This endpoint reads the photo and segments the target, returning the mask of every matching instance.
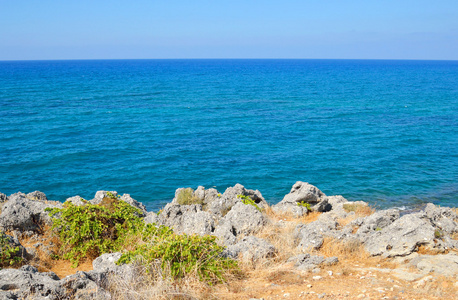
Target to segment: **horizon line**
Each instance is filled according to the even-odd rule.
[[[416,59],[394,58],[63,58],[61,59],[0,59],[0,62],[15,62],[38,61],[95,61],[134,60],[354,60],[367,61],[371,60],[386,61],[458,61],[458,59]]]

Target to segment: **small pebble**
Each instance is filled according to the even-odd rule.
[[[331,276],[333,275],[333,272],[332,271],[328,271],[328,275]]]
[[[307,285],[308,288],[312,288],[312,285],[310,284]]]
[[[315,276],[314,275],[313,280],[319,280],[323,278],[320,276]]]

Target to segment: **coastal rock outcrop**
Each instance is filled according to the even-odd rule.
[[[246,236],[234,245],[227,247],[223,254],[224,255],[236,259],[240,257],[245,260],[255,261],[259,259],[273,256],[277,251],[273,245],[263,239],[253,236]]]
[[[267,206],[267,202],[262,195],[258,190],[254,190],[246,189],[242,184],[237,184],[233,187],[227,188],[225,192],[219,197],[215,199],[207,205],[207,211],[219,217],[223,216],[227,212],[237,203],[242,201],[241,195],[242,196],[250,197],[258,206],[262,208]]]
[[[157,216],[148,215],[147,220],[146,218],[147,223],[155,223],[158,225],[164,225],[173,228],[176,233],[197,234],[202,235],[211,234],[214,229],[214,220],[208,212],[202,210],[202,205],[198,204],[188,205],[181,205],[169,203],[163,209],[161,213]]]
[[[330,257],[326,258],[322,256],[307,254],[299,254],[288,259],[287,262],[292,262],[294,263],[294,267],[298,269],[299,270],[305,271],[309,271],[314,269],[320,266],[320,265],[329,266],[337,264],[339,261],[337,257]]]
[[[45,210],[47,208],[62,207],[62,203],[54,201],[40,200],[30,200],[24,193],[17,193],[8,197],[9,200],[3,204],[0,216],[0,229],[13,231],[28,232],[38,232],[44,224],[50,225],[51,219],[49,215]]]
[[[284,197],[282,201],[272,207],[274,211],[279,212],[292,213],[295,217],[299,217],[308,213],[309,210],[313,211],[322,212],[326,211],[331,209],[326,196],[323,192],[316,187],[306,182],[298,181],[292,187],[289,193]]]

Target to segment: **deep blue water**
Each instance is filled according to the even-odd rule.
[[[39,190],[45,192],[50,199],[63,200],[76,194],[91,199],[97,190],[106,189],[130,194],[147,205],[149,209],[156,209],[172,199],[176,188],[188,186],[217,187],[221,192],[239,182],[248,188],[259,189],[269,202],[279,202],[297,180],[311,182],[329,195],[341,194],[352,200],[364,200],[384,207],[415,204],[430,201],[443,205],[458,206],[458,61],[314,60],[101,60],[97,61],[54,61],[0,62],[0,191],[7,194]]]

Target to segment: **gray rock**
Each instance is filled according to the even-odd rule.
[[[158,214],[154,212],[148,212],[145,217],[144,220],[145,223],[148,224],[157,224],[158,220]]]
[[[321,265],[330,266],[338,263],[338,258],[336,257],[332,257],[326,258],[322,256],[319,256],[307,254],[299,254],[301,255],[294,256],[288,259],[287,262],[294,262],[294,265],[297,269],[305,271],[309,271],[314,269]]]
[[[50,201],[31,200],[26,198],[24,194],[20,193],[9,196],[9,201],[4,204],[0,216],[0,227],[4,230],[17,230],[22,232],[29,231],[40,232],[40,227],[44,224],[51,225],[51,219],[49,215],[45,210],[47,208],[62,207],[62,204],[58,202]]]
[[[146,206],[140,202],[139,202],[131,197],[130,194],[123,194],[120,198],[120,200],[127,202],[127,203],[136,208],[140,210],[142,214],[141,216],[143,217],[146,216],[147,210],[146,211]]]
[[[215,230],[212,234],[215,236],[220,240],[222,244],[228,246],[233,245],[235,244],[237,240],[236,236],[236,232],[232,225],[229,222],[225,223],[220,221],[220,223],[216,226]]]
[[[172,227],[175,232],[178,233],[205,235],[211,234],[214,229],[214,220],[208,212],[202,211],[202,205],[181,205],[169,203],[164,208],[161,213],[157,218],[157,224]]]
[[[435,246],[435,229],[429,221],[425,220],[424,215],[420,213],[416,213],[403,216],[390,225],[384,228],[380,231],[377,231],[369,237],[367,241],[362,241],[367,251],[372,255],[382,255],[386,257],[404,256],[408,255],[417,249],[418,246],[423,245],[431,247]]]
[[[102,191],[97,191],[93,199],[92,199],[88,201],[92,204],[99,204],[102,202],[103,198],[108,197],[108,193],[111,193],[114,197],[118,197],[118,193],[115,191],[108,191],[100,190]]]
[[[325,217],[317,220],[308,224],[301,224],[296,227],[293,234],[296,240],[299,241],[298,249],[303,252],[307,252],[313,250],[318,249],[322,246],[325,236],[330,236],[334,237],[338,225],[336,221],[331,218]]]
[[[237,184],[233,187],[228,187],[222,196],[212,200],[209,204],[207,210],[211,213],[217,216],[222,216],[232,208],[237,202],[242,202],[242,198],[238,197],[240,195],[249,197],[261,208],[269,206],[258,190],[252,190],[246,189],[242,184]]]
[[[0,193],[0,205],[5,202],[9,200],[8,199],[7,195],[6,195],[2,193]]]
[[[373,214],[365,218],[362,218],[362,223],[361,221],[360,227],[357,232],[358,235],[366,235],[374,232],[379,231],[386,227],[390,225],[395,221],[400,218],[399,210],[395,209],[385,210],[377,211]],[[364,239],[367,237],[362,237],[359,239]]]
[[[263,258],[271,257],[276,254],[276,250],[274,246],[268,242],[260,238],[253,236],[247,236],[240,241],[234,245],[227,247],[223,254],[224,256],[229,257],[236,259],[241,256],[243,260],[254,261]]]
[[[235,232],[236,237],[241,234],[248,235],[256,232],[260,230],[267,222],[267,218],[259,211],[253,206],[244,204],[241,202],[237,202],[222,220],[224,223],[231,224]]]
[[[85,272],[77,272],[76,274],[68,276],[61,280],[55,273],[51,272],[40,273],[35,267],[29,266],[24,266],[19,269],[4,269],[0,270],[0,299],[48,299],[52,300],[65,299],[111,299],[110,294],[100,287],[97,284],[89,274]]]
[[[299,217],[307,213],[307,209],[302,207],[298,208],[298,204],[303,202],[310,204],[311,211],[315,211],[322,212],[330,210],[331,206],[328,202],[326,195],[316,187],[308,183],[304,182],[298,181],[293,186],[289,194],[285,195],[282,201],[272,207],[275,212],[288,212],[293,214],[294,216]]]
[[[71,203],[76,206],[82,206],[86,204],[88,202],[86,201],[82,201],[85,200],[81,197],[77,195],[66,199],[67,200],[63,203]]]
[[[27,198],[31,200],[39,200],[44,201],[48,200],[45,194],[39,191],[35,191],[28,194],[27,193]]]
[[[121,266],[117,265],[116,262],[120,259],[122,255],[119,251],[115,253],[107,253],[103,254],[95,259],[92,263],[94,271],[106,273],[107,272],[113,272],[113,273],[121,269]]]
[[[422,272],[427,273],[434,272],[444,276],[458,276],[458,255],[453,253],[449,253],[444,255],[421,255],[411,260],[409,264],[417,268]]]
[[[450,208],[446,207],[438,207],[431,203],[428,203],[425,208],[424,211],[429,220],[439,229],[443,232],[448,234],[452,234],[458,231],[458,217],[456,213]]]

